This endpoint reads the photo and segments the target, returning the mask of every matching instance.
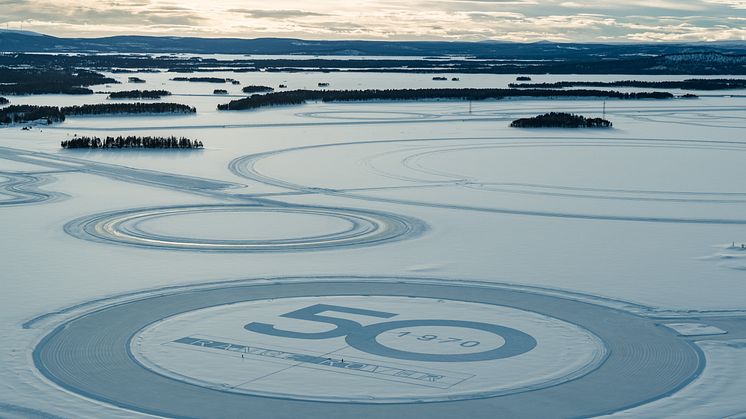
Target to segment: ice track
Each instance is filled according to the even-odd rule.
[[[252,280],[174,290],[106,305],[63,322],[37,346],[33,355],[36,366],[47,378],[67,389],[91,398],[140,412],[173,417],[241,417],[249,410],[272,412],[274,417],[296,417],[299,410],[308,416],[330,418],[364,417],[369,418],[410,417],[416,414],[434,418],[454,417],[467,410],[473,418],[493,418],[496,412],[512,417],[583,417],[617,411],[663,397],[676,391],[699,375],[703,366],[702,352],[692,343],[678,337],[670,329],[658,326],[654,320],[604,306],[544,293],[538,290],[517,289],[502,285],[466,282],[457,284],[442,280],[423,278],[366,278],[321,277],[317,278],[279,278],[266,282]],[[351,295],[412,296],[500,305],[531,311],[573,323],[595,334],[608,349],[608,358],[593,370],[573,380],[495,397],[487,394],[463,400],[426,403],[416,400],[394,404],[372,404],[353,402],[324,403],[240,394],[196,385],[158,374],[137,362],[130,352],[132,339],[140,330],[158,320],[193,310],[245,301],[319,295]]]
[[[70,222],[64,226],[66,233],[78,238],[107,243],[159,249],[204,251],[213,252],[282,252],[354,247],[379,244],[416,237],[426,230],[425,224],[418,220],[385,212],[295,205],[273,206],[253,204],[228,204],[224,205],[209,205],[162,207],[116,211],[85,217]],[[299,214],[334,218],[348,223],[350,227],[344,230],[322,235],[280,239],[215,240],[167,236],[149,232],[141,228],[140,224],[148,220],[180,215],[197,213],[212,217],[224,212],[276,213]]]
[[[49,182],[51,180],[43,173],[0,172],[0,207],[6,206],[25,205],[52,201],[63,198],[63,194],[39,189],[39,187]]]
[[[746,152],[746,143],[734,141],[714,141],[645,139],[597,138],[580,141],[548,137],[529,137],[523,142],[510,141],[515,137],[484,137],[480,138],[435,138],[392,140],[377,140],[302,146],[243,156],[233,160],[228,167],[232,172],[244,178],[292,191],[311,194],[318,193],[367,201],[436,208],[494,213],[576,219],[645,222],[741,225],[746,223],[745,218],[695,217],[678,217],[674,216],[609,214],[474,206],[445,202],[429,202],[385,197],[353,191],[314,187],[296,183],[262,173],[257,168],[257,164],[262,160],[284,154],[327,148],[356,147],[379,144],[397,144],[408,148],[366,157],[363,162],[370,170],[384,177],[415,183],[420,186],[458,186],[490,192],[577,198],[637,201],[652,201],[676,203],[689,202],[716,204],[746,203],[746,191],[721,192],[699,191],[677,191],[601,188],[586,188],[570,185],[550,185],[544,184],[480,182],[455,173],[425,168],[417,164],[417,160],[428,154],[450,152],[463,149],[574,147],[693,149]],[[415,172],[428,175],[430,179],[392,174],[376,167],[375,159],[387,154],[403,154],[401,165]],[[410,148],[422,144],[419,149],[430,149],[420,154]],[[463,145],[436,145],[447,142],[463,142]],[[493,144],[473,144],[477,141],[494,141]]]

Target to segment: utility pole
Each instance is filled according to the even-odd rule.
[[[472,100],[469,100],[469,113],[471,116],[472,112]]]
[[[603,104],[603,117],[601,118],[605,119],[606,118],[605,114],[606,116],[606,101],[604,101]]]

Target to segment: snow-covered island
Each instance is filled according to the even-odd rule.
[[[124,148],[135,149],[199,149],[203,148],[203,143],[198,140],[193,140],[183,137],[178,138],[174,136],[167,137],[137,136],[124,136],[113,137],[109,136],[105,138],[93,137],[76,137],[72,139],[61,141],[61,147],[67,149],[120,149]]]
[[[552,112],[529,118],[521,118],[513,121],[510,126],[516,128],[610,128],[613,124],[608,120],[600,118],[587,118],[583,116],[567,113],[562,113]]]
[[[127,91],[111,92],[108,97],[110,99],[159,99],[164,96],[170,96],[171,92],[164,90],[129,90]]]

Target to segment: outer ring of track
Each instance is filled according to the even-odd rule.
[[[463,284],[433,279],[402,278],[360,279],[333,277],[298,281],[292,278],[270,283],[240,282],[202,288],[189,288],[109,305],[64,322],[42,339],[33,352],[34,365],[47,378],[61,387],[89,398],[143,413],[171,417],[244,417],[250,412],[280,418],[296,418],[301,411],[305,417],[341,418],[357,417],[374,418],[407,417],[450,418],[467,414],[470,418],[517,417],[587,417],[630,408],[674,393],[698,376],[704,367],[704,355],[694,344],[676,336],[673,331],[657,325],[653,320],[620,310],[573,299],[491,284]],[[598,368],[574,380],[543,388],[528,388],[522,392],[502,396],[443,402],[390,404],[330,403],[238,394],[197,386],[160,375],[141,366],[130,352],[131,339],[143,328],[163,318],[199,309],[238,302],[276,298],[317,296],[360,295],[414,296],[501,305],[534,312],[579,325],[599,337],[607,347],[608,357]]]
[[[91,215],[68,222],[63,228],[68,234],[81,239],[105,243],[157,249],[214,252],[278,252],[335,249],[380,244],[415,237],[423,233],[427,228],[426,224],[413,218],[379,211],[295,205],[274,206],[251,204],[211,204],[209,205],[186,205],[120,210]],[[323,235],[282,239],[252,240],[230,240],[194,239],[161,235],[140,230],[139,223],[151,219],[190,213],[226,212],[227,211],[297,213],[339,219],[349,222],[352,228]]]

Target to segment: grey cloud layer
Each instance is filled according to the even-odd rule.
[[[573,41],[674,41],[745,40],[746,0],[629,0],[623,1],[553,0],[418,0],[404,2],[397,0],[362,0],[352,3],[345,0],[316,0],[312,2],[287,0],[261,1],[215,0],[208,3],[200,0],[57,0],[0,0],[0,21],[16,28],[23,22],[25,28],[61,35],[82,35],[89,36],[128,33],[216,36],[289,36],[309,38],[460,39],[474,40],[493,39],[532,41],[543,39]]]

